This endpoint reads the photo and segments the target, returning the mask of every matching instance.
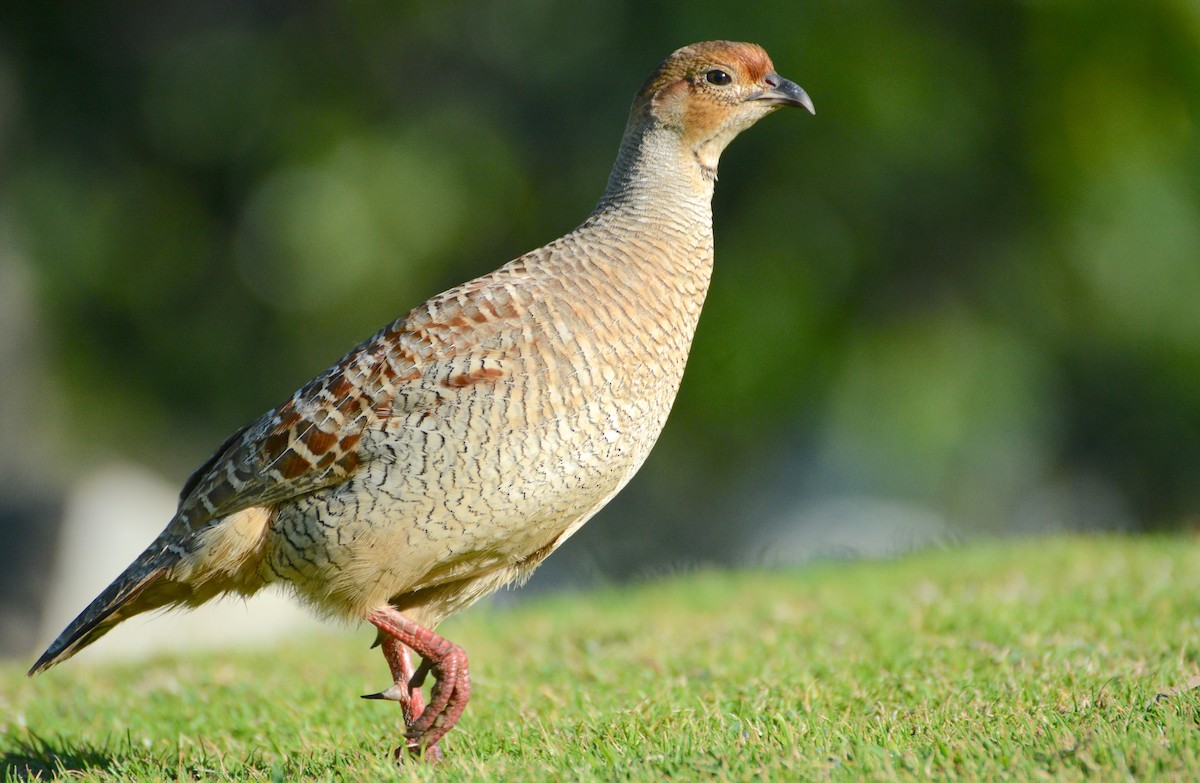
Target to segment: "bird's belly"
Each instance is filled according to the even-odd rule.
[[[332,614],[359,615],[397,595],[506,568],[516,577],[526,559],[544,556],[608,501],[640,467],[662,427],[671,400],[649,396],[630,401],[606,400],[558,407],[558,415],[535,417],[509,401],[501,405],[466,399],[462,403],[480,406],[471,416],[457,416],[443,406],[437,417],[412,418],[390,432],[379,433],[371,459],[349,481],[280,506],[272,523],[264,565],[266,580],[287,582],[317,607]],[[455,421],[470,422],[458,427],[445,425]]]

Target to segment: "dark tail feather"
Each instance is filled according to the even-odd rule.
[[[27,674],[31,676],[67,659],[95,641],[121,622],[132,616],[182,600],[189,591],[184,585],[165,579],[166,567],[161,564],[162,556],[153,557],[148,550],[93,601],[58,637],[41,656]]]

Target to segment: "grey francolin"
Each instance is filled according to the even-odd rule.
[[[636,97],[606,190],[594,211],[576,230],[489,273],[434,297],[375,334],[284,402],[231,436],[184,484],[176,514],[156,540],[55,640],[30,670],[35,674],[74,655],[128,617],[164,606],[196,606],[224,593],[250,595],[267,585],[283,584],[320,614],[366,620],[375,626],[394,684],[374,697],[399,701],[407,728],[405,748],[436,760],[438,741],[455,725],[470,695],[466,653],[432,631],[441,620],[509,582],[522,579],[619,491],[642,464],[663,427],[681,379],[713,266],[712,197],[720,153],[737,134],[780,106],[813,107],[803,89],[776,74],[767,53],[753,44],[717,41],[690,45],[671,54],[651,75]],[[426,705],[419,689],[427,672],[437,678]],[[414,670],[409,650],[423,660]]]

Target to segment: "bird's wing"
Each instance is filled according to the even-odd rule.
[[[176,515],[158,540],[173,550],[188,550],[197,533],[233,513],[256,504],[267,506],[340,483],[373,458],[367,436],[372,429],[387,426],[387,420],[440,401],[418,389],[424,376],[443,376],[448,387],[456,387],[474,378],[469,368],[480,366],[492,380],[487,361],[500,359],[513,349],[513,321],[520,322],[529,292],[511,284],[513,276],[507,267],[442,293],[380,330],[294,394],[290,399],[235,433],[185,482]],[[522,262],[541,250],[507,264],[523,271]],[[455,376],[456,366],[468,371]]]
[[[166,578],[170,565],[201,546],[204,532],[243,509],[257,505],[269,505],[343,481],[368,459],[361,445],[365,433],[391,415],[397,390],[422,375],[415,355],[405,346],[403,321],[395,322],[347,354],[342,360],[303,387],[287,401],[235,433],[185,483],[176,515],[156,540],[66,628],[32,668],[31,675],[70,657],[131,615],[193,598],[193,586]]]
[[[339,362],[301,388],[288,400],[232,435],[186,482],[181,492],[179,509],[163,537],[186,549],[195,534],[227,516],[252,505],[269,505],[342,482],[369,459],[363,447],[363,435],[392,415],[398,391],[422,375],[421,362],[408,345],[412,337],[401,320],[393,323],[345,355]]]

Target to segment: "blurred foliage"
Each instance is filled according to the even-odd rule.
[[[155,463],[180,478],[231,430],[268,408],[378,327],[429,295],[559,235],[584,218],[602,189],[633,92],[662,56],[683,43],[716,37],[758,41],[813,96],[819,114],[770,117],[727,151],[716,201],[718,268],[679,402],[658,450],[617,508],[583,534],[608,573],[640,567],[654,550],[672,557],[733,558],[752,531],[817,497],[874,495],[935,510],[957,531],[1183,524],[1200,506],[1200,6],[1190,0],[1001,2],[611,3],[539,0],[502,3],[446,3],[9,4],[0,14],[0,207],[4,256],[29,265],[60,405],[30,417],[66,417],[75,469],[103,452]]]

